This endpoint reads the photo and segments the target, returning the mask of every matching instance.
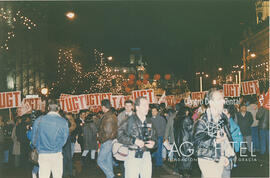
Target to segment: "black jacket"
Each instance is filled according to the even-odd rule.
[[[256,115],[256,119],[259,120],[259,127],[260,129],[269,130],[269,110],[266,109],[262,107],[260,107]]]
[[[238,112],[237,115],[237,122],[240,128],[241,132],[243,135],[244,136],[251,136],[251,126],[253,122],[253,118],[251,113],[247,111],[244,117],[241,113],[242,112]]]
[[[143,123],[141,121],[136,114],[134,114],[128,118],[127,121],[123,122],[120,126],[118,130],[118,134],[117,138],[119,142],[125,145],[129,146],[130,149],[134,149],[135,150],[139,148],[135,145],[135,142],[136,138],[143,140],[143,124],[147,125],[150,137],[149,139],[154,141],[155,142],[155,146],[153,147],[156,147],[157,143],[157,134],[156,130],[153,125],[150,118],[146,118],[145,122]],[[147,148],[143,148],[143,150],[148,150]]]
[[[204,113],[201,117],[195,124],[194,129],[194,133],[193,137],[194,141],[194,147],[195,155],[199,158],[203,158],[213,160],[219,160],[220,158],[218,154],[216,154],[215,139],[216,139],[217,131],[218,129],[215,128],[224,128],[224,129],[229,140],[232,138],[229,129],[225,129],[225,125],[227,125],[226,121],[228,120],[226,116],[222,113],[221,119],[216,126],[212,119],[211,118],[209,122],[208,117],[206,113]]]

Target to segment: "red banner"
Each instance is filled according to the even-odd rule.
[[[88,108],[86,104],[85,95],[81,95],[77,96],[75,95],[71,95],[73,96],[66,97],[63,99],[61,99],[59,100],[61,109],[64,111],[69,112],[73,112],[85,109],[89,109]]]
[[[191,95],[191,99],[194,100],[200,100],[204,99],[204,97],[207,92],[208,91],[205,91],[201,92],[192,92]]]
[[[40,97],[36,98],[25,98],[23,99],[23,103],[26,102],[24,103],[29,103],[30,106],[32,110],[42,110],[42,101]]]
[[[245,95],[251,95],[255,94],[260,93],[259,88],[259,81],[257,80],[253,80],[255,81],[249,81],[241,82],[242,94]]]
[[[6,92],[0,93],[0,109],[13,108],[20,107],[21,105],[21,93],[20,91],[16,91],[14,92]]]
[[[155,98],[154,91],[153,89],[149,89],[147,90],[140,90],[132,91],[132,96],[135,101],[137,99],[135,98],[142,97],[146,97],[150,104],[151,103],[156,103]]]
[[[238,84],[223,84],[223,89],[224,97],[240,97],[240,85]]]
[[[26,114],[30,114],[32,110],[32,109],[29,103],[27,102],[25,102],[24,98],[21,105],[22,106],[18,108],[17,113],[18,116],[22,116]]]
[[[94,94],[88,94],[84,95],[86,100],[86,104],[88,107],[93,106],[101,106],[101,101],[104,99],[109,99],[111,102],[112,98],[112,93],[98,93]]]

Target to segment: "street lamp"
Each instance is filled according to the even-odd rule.
[[[73,20],[75,17],[75,13],[73,12],[67,12],[66,15],[67,18],[71,20]]]
[[[107,59],[110,61],[114,60],[113,59],[112,55],[111,57],[110,55]]]
[[[210,76],[207,74],[204,76],[207,78]]]
[[[45,96],[48,95],[49,91],[48,88],[44,87],[46,88],[42,88],[41,90],[41,94]]]
[[[257,56],[256,55],[255,53],[251,53],[251,57],[253,58]]]
[[[224,69],[220,67],[219,66],[218,71],[222,71]]]
[[[216,85],[217,83],[217,81],[215,80],[213,80],[213,85]]]

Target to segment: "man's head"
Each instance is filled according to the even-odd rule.
[[[158,115],[158,111],[157,107],[153,107],[151,110],[152,112],[152,116],[155,117]]]
[[[246,113],[247,109],[246,105],[245,104],[241,104],[240,107],[240,112],[245,113]]]
[[[57,100],[53,99],[49,99],[48,102],[48,111],[51,112],[59,112],[60,108],[58,103]]]
[[[135,100],[135,104],[134,104],[136,109],[136,113],[140,115],[146,116],[148,114],[149,106],[148,100],[144,97],[140,97]]]
[[[111,108],[111,104],[109,100],[107,99],[105,99],[101,101],[102,110],[104,113],[108,112]]]
[[[86,113],[88,111],[84,110],[80,110],[79,115],[81,119],[85,120],[87,116]]]
[[[130,112],[132,111],[133,107],[133,102],[130,100],[126,100],[128,101],[125,101],[124,105],[125,103],[125,111],[129,113]]]
[[[223,111],[223,109],[225,102],[223,94],[221,91],[214,88],[212,90],[211,88],[207,95],[207,101],[208,99],[210,109],[216,113],[217,114],[221,114]]]

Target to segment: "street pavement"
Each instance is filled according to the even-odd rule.
[[[242,178],[251,177],[269,177],[269,160],[267,155],[263,157],[249,158],[244,158],[238,159],[237,167],[232,170],[232,177],[244,177]],[[105,176],[97,165],[95,161],[89,162],[83,166],[81,161],[77,160],[78,161],[74,161],[74,172],[77,178],[105,178]],[[15,168],[10,165],[6,165],[0,175],[0,178],[31,178],[31,168],[29,167],[19,168]],[[173,175],[172,169],[174,164],[166,162],[163,167],[157,167],[153,166],[153,178],[178,178],[181,176]],[[191,177],[198,178],[200,177],[200,170],[195,160],[193,163],[193,168],[191,173]],[[115,174],[117,178],[121,178],[121,170],[119,166],[114,168]]]

